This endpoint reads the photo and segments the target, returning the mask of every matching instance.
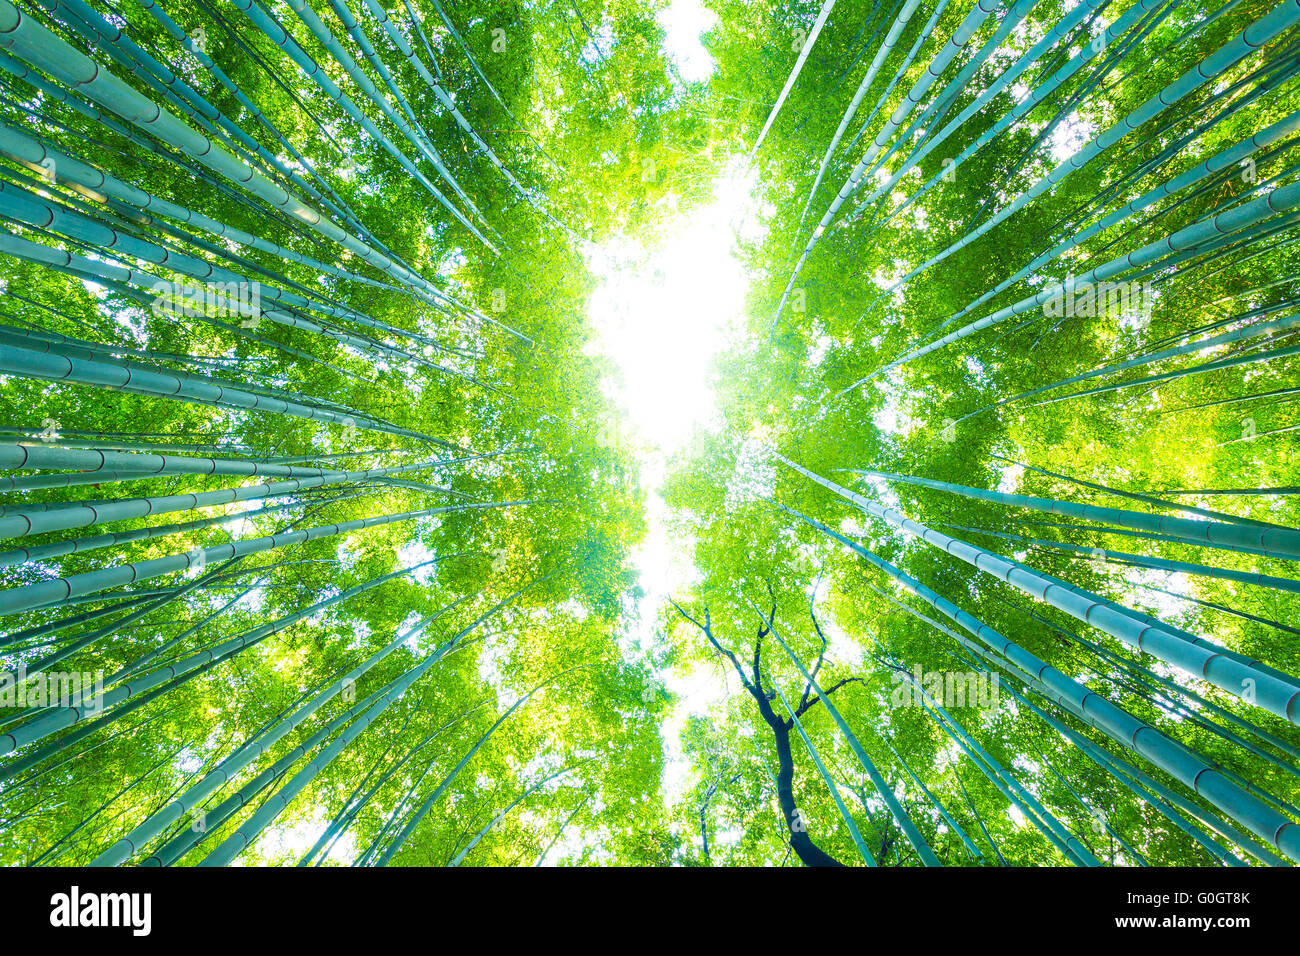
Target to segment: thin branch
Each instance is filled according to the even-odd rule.
[[[828,647],[828,642],[821,628],[816,615],[811,595],[809,610],[814,629],[821,642],[821,648],[817,659],[810,673],[809,679],[805,686],[800,703],[801,713],[808,703],[812,687],[823,664]]]
[[[864,686],[869,686],[866,680],[860,677],[850,677],[844,679],[824,690],[822,695],[813,698],[800,706],[796,713],[796,717],[801,717],[804,713],[823,699],[823,697],[828,697],[840,688],[849,683],[858,683]]]
[[[755,694],[754,687],[746,676],[744,669],[734,654],[719,643],[712,633],[710,616],[707,607],[704,611],[704,619],[703,624],[691,616],[673,599],[669,598],[670,603],[685,619],[701,630],[715,650],[724,655],[731,661],[746,690]]]

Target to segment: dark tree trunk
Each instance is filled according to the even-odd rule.
[[[682,616],[701,630],[714,649],[730,661],[746,690],[755,701],[761,715],[773,734],[778,757],[777,796],[787,830],[789,845],[805,866],[841,866],[845,865],[817,847],[806,831],[806,822],[797,810],[793,793],[794,764],[789,735],[794,726],[794,719],[782,719],[774,710],[771,703],[773,696],[764,691],[761,663],[762,641],[772,626],[770,618],[775,615],[775,599],[767,627],[759,628],[754,647],[752,674],[748,674],[736,656],[717,641],[712,632],[708,608],[704,610],[704,622],[692,618],[679,604],[669,600]],[[793,714],[801,716],[821,700],[820,696],[810,697],[811,680]],[[860,680],[856,678],[846,678],[822,692],[827,697],[846,684]],[[826,648],[826,641],[818,626],[818,636],[822,638],[822,652],[812,673],[816,674],[820,669]],[[704,830],[704,819],[701,813],[702,835]],[[705,837],[705,853],[707,857],[707,837]]]
[[[806,866],[844,866],[840,862],[819,848],[806,832],[806,821],[800,819],[796,825],[796,807],[793,794],[794,767],[790,741],[790,732],[794,722],[779,718],[771,707],[771,703],[762,691],[755,692],[752,688],[747,688],[756,701],[761,714],[773,733],[778,757],[778,769],[776,777],[778,800],[785,820],[791,848]]]

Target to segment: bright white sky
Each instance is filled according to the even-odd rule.
[[[621,237],[588,251],[588,265],[600,284],[590,300],[589,318],[596,334],[591,351],[608,357],[617,369],[616,379],[606,382],[606,392],[623,415],[623,426],[637,449],[643,484],[647,491],[647,537],[633,555],[644,593],[627,650],[646,649],[654,642],[656,617],[669,596],[681,596],[695,580],[691,542],[669,536],[666,522],[668,510],[660,494],[668,458],[686,445],[697,427],[715,431],[722,427],[710,381],[711,364],[719,352],[740,333],[749,278],[737,254],[737,239],[755,240],[765,227],[752,199],[755,178],[738,157],[714,183],[712,203],[689,212],[676,212],[676,198],[669,196],[662,210],[668,218],[661,243],[649,248],[633,237]],[[676,0],[658,16],[666,34],[665,49],[686,81],[701,81],[711,74],[714,64],[699,39],[717,20],[698,0]],[[725,695],[726,688],[711,671],[689,674],[663,673],[664,684],[681,700],[664,727],[669,797],[684,786],[687,767],[680,757],[679,732],[688,714],[702,712]]]
[[[668,220],[659,244],[649,248],[636,238],[623,236],[587,250],[588,266],[599,283],[589,302],[589,319],[595,333],[590,352],[606,356],[616,367],[616,376],[604,383],[606,393],[621,414],[623,437],[636,449],[648,495],[648,538],[635,556],[647,594],[646,608],[689,585],[693,574],[688,547],[680,540],[670,546],[663,522],[667,510],[659,494],[668,457],[681,450],[698,427],[716,431],[722,427],[710,380],[711,363],[720,351],[741,332],[748,277],[737,253],[737,238],[753,241],[764,227],[752,204],[753,176],[738,157],[714,183],[713,202],[689,212],[678,212],[671,196],[662,209]],[[695,0],[678,0],[690,8]]]
[[[616,379],[606,382],[606,392],[623,414],[624,426],[636,449],[647,496],[647,537],[632,556],[644,590],[631,640],[646,649],[654,642],[657,613],[670,595],[680,597],[695,579],[690,542],[668,534],[668,509],[660,494],[668,457],[685,447],[696,428],[722,428],[710,380],[711,362],[742,327],[744,303],[749,280],[736,252],[737,238],[753,239],[763,226],[751,199],[753,180],[738,158],[715,183],[713,202],[688,213],[672,213],[661,243],[652,249],[627,236],[588,251],[589,267],[600,283],[590,302],[589,315],[595,334],[592,350],[609,358],[617,369]],[[677,731],[688,712],[700,712],[725,692],[713,673],[693,675],[663,674],[667,688],[684,699],[664,729],[670,762],[677,750]],[[670,784],[685,768],[670,768]]]
[[[716,23],[716,16],[705,8],[701,0],[675,0],[657,16],[665,34],[664,49],[674,61],[683,79],[693,82],[703,81],[711,75],[714,65],[711,58],[700,41],[700,37]]]
[[[594,349],[610,358],[619,367],[621,382],[610,383],[609,394],[625,413],[630,426],[649,448],[668,455],[684,446],[697,426],[719,425],[708,374],[712,360],[739,329],[748,279],[734,251],[737,232],[752,235],[756,227],[749,197],[752,181],[736,163],[716,182],[714,202],[687,215],[664,210],[671,218],[662,245],[649,249],[627,236],[589,250],[588,265],[600,283],[591,299],[589,317],[597,334]]]

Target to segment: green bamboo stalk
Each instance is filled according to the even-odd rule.
[[[453,769],[418,807],[404,827],[378,858],[373,865],[382,867],[387,865],[401,848],[443,793],[491,736],[516,710],[525,704],[537,693],[577,667],[570,668],[534,687],[512,704],[483,734]]]
[[[898,280],[891,288],[891,292],[968,245],[1048,191],[1074,171],[1117,143],[1131,131],[1139,128],[1210,81],[1228,70],[1300,20],[1300,7],[1292,0],[1286,0],[1253,22],[1229,41],[1109,128],[1095,137],[997,213]]]
[[[432,284],[399,264],[390,257],[352,237],[321,214],[206,137],[192,130],[178,117],[123,83],[111,72],[101,68],[44,27],[19,12],[8,0],[0,0],[0,48],[78,90],[80,94],[125,118],[129,123],[148,133],[237,186],[245,189],[329,240],[340,244],[363,260],[395,275],[400,281],[431,289]],[[524,340],[532,340],[487,315],[475,311],[470,313],[477,320],[493,324]]]
[[[878,476],[890,481],[930,488],[959,496],[1009,507],[1017,507],[1157,534],[1161,539],[1231,551],[1249,550],[1272,557],[1300,559],[1300,531],[1282,528],[1250,528],[1218,522],[1200,521],[997,491],[988,491],[950,483],[871,469],[844,469],[855,474]],[[1107,528],[1096,528],[1103,533]]]
[[[1049,687],[1054,699],[1067,700],[1094,721],[1093,725],[1124,746],[1133,749],[1292,859],[1300,862],[1300,827],[1231,781],[1196,753],[1180,745],[1091,690],[1069,678],[918,581],[827,526],[782,506],[785,510],[845,546],[912,589],[923,600],[953,620],[1000,656]]]
[[[347,600],[396,578],[410,573],[414,569],[402,569],[370,580],[324,599],[298,611],[220,642],[162,668],[136,677],[130,682],[99,695],[85,690],[71,697],[67,706],[49,707],[38,715],[0,736],[0,756],[75,724],[87,716],[99,714],[166,681],[181,675],[197,676],[198,669],[218,659],[225,660],[323,609]]]
[[[400,676],[344,711],[240,787],[236,792],[208,810],[193,809],[190,814],[193,821],[190,826],[180,829],[161,846],[140,862],[142,866],[168,866],[172,865],[245,806],[251,798],[280,777],[305,755],[382,698],[400,683]]]
[[[563,822],[550,841],[542,850],[539,854],[533,867],[541,867],[547,855],[557,842],[571,823],[578,813],[582,811],[590,801],[590,797],[578,805]]]
[[[890,742],[887,737],[880,738],[890,750],[909,777],[918,787],[947,823],[958,835],[973,858],[978,861],[983,859],[983,854],[978,848],[936,795],[927,787],[922,779],[914,772],[894,746]]]
[[[546,777],[529,787],[509,805],[497,814],[482,828],[475,835],[459,853],[449,862],[448,866],[455,867],[459,866],[470,851],[474,849],[486,834],[493,829],[520,803],[547,783],[567,773],[576,768],[577,764],[564,768]]]
[[[956,56],[969,42],[975,33],[996,7],[995,0],[979,0],[905,96],[852,171],[804,247],[783,292],[769,330],[769,336],[774,333],[787,301],[810,255],[848,197],[857,189],[867,170],[906,118],[925,96],[934,82],[948,67]]]
[[[1121,606],[1078,587],[1066,588],[1048,576],[1028,566],[938,532],[895,511],[869,502],[863,497],[813,473],[775,452],[781,462],[850,502],[867,513],[950,554],[1131,645],[1293,723],[1300,726],[1300,683],[1291,677],[1202,638],[1191,641],[1151,618],[1141,620]]]
[[[865,95],[875,80],[883,63],[893,49],[919,4],[920,0],[907,0],[892,23],[889,30],[871,62],[824,153],[799,219],[800,230],[839,143],[848,127],[852,122]]]
[[[921,696],[923,704],[939,724],[1012,805],[1016,807],[1029,822],[1033,824],[1066,859],[1077,866],[1100,866],[1100,861],[1024,788],[1015,779],[1000,763],[979,746],[958,722],[931,697],[906,669],[900,667],[897,673],[902,673]]]
[[[799,52],[797,59],[780,92],[749,154],[752,162],[794,85],[825,23],[834,7],[835,0],[823,0],[817,16]]]
[[[973,801],[959,775],[953,772],[965,797],[968,806],[986,840],[993,849],[1000,865],[1005,867],[1009,865],[995,842],[992,838],[981,816],[976,809]]]
[[[346,472],[326,472],[319,477],[296,478],[285,481],[198,493],[103,501],[69,502],[58,508],[46,508],[41,505],[24,505],[0,517],[0,539],[18,537],[90,526],[180,511],[188,511],[242,501],[257,501],[316,488],[324,485],[362,482],[367,483],[388,475],[407,473],[472,460],[464,458],[452,460],[429,460],[415,464]]]

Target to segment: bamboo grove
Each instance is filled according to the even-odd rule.
[[[697,771],[677,813],[681,832],[696,831],[695,862],[871,865],[1293,865],[1299,858],[1296,722],[1300,721],[1295,480],[1295,270],[1299,7],[1293,3],[897,2],[811,5],[796,22],[783,10],[720,2],[711,93],[729,104],[771,211],[766,236],[748,250],[750,336],[721,357],[716,378],[724,427],[698,436],[668,481],[667,500],[694,542],[701,583],[662,614],[675,652],[734,688],[726,703],[687,723],[686,742]]]
[[[639,523],[636,483],[620,450],[602,442],[598,366],[583,356],[581,240],[609,229],[609,215],[580,188],[592,139],[629,134],[589,108],[534,97],[586,79],[580,54],[516,13],[486,8],[502,27],[500,49],[475,52],[444,6],[204,4],[90,5],[5,6],[3,105],[5,455],[5,673],[31,693],[47,674],[102,672],[105,687],[4,709],[3,852],[7,862],[111,865],[336,864],[533,863],[566,825],[627,813],[659,760],[650,716],[619,710],[642,682],[620,658],[614,632],[627,577],[621,558]],[[663,66],[631,22],[618,96],[657,109]],[[565,113],[567,133],[546,134],[539,109]],[[622,782],[602,769],[618,753],[627,768]]]
[[[1296,462],[1300,255],[1300,2],[1165,0],[710,0],[709,79],[685,80],[665,44],[664,3],[470,0],[0,0],[0,615],[0,859],[12,865],[443,865],[1288,866],[1300,861],[1300,476]],[[590,252],[624,235],[671,242],[672,210],[706,208],[718,180],[740,167],[751,173],[761,237],[744,245],[746,327],[713,362],[718,415],[670,459],[662,491],[673,544],[693,566],[694,580],[646,612],[635,559],[655,491],[607,393],[613,371],[592,345]]]

